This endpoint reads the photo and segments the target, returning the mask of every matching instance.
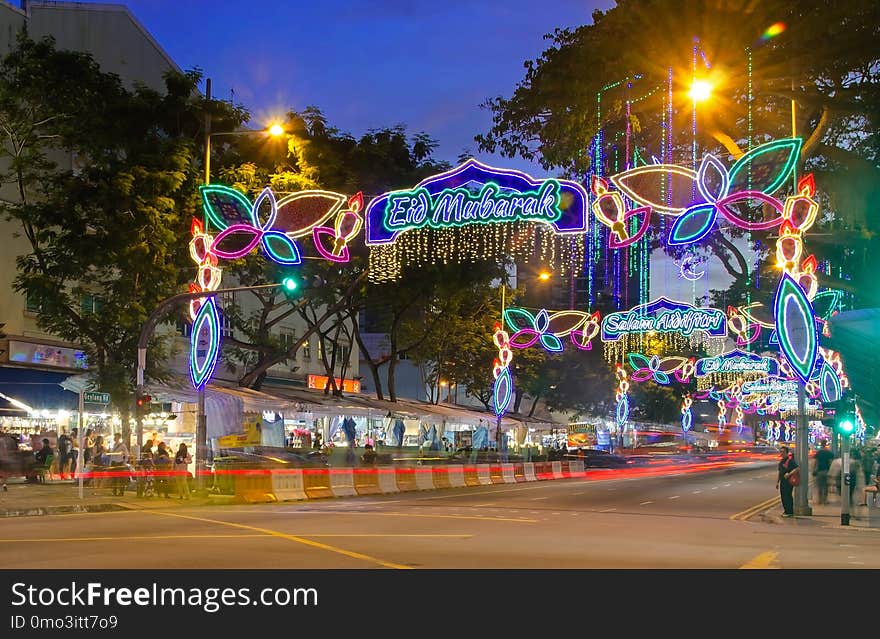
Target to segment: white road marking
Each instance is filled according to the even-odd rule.
[[[672,496],[667,499],[671,499],[669,500],[673,499],[677,499],[681,496],[675,495],[677,496]]]
[[[537,498],[532,498],[532,500],[544,500],[549,498],[547,497],[535,497]]]
[[[643,502],[639,505],[645,505],[653,503],[653,501],[646,501],[644,502]]]
[[[718,486],[714,486],[713,488],[712,486],[712,490],[717,490],[718,488]]]
[[[572,494],[574,495],[582,495],[586,493],[582,491],[580,492],[576,492]]]
[[[865,562],[854,561],[850,561],[849,564],[858,565],[865,565]]]
[[[701,490],[695,490],[697,491],[693,491],[692,494],[698,494],[702,492]]]
[[[552,512],[551,515],[558,515],[561,513],[557,512]]]
[[[724,486],[727,487],[731,486],[731,483],[725,483]]]
[[[602,510],[599,511],[600,513],[604,513],[609,512],[616,511],[616,508],[610,508]]]

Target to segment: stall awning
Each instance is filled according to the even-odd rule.
[[[71,375],[67,373],[12,367],[0,367],[0,413],[10,415],[28,415],[27,407],[34,410],[76,410],[78,405],[78,394],[65,390],[60,384]]]

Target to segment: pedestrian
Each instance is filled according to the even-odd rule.
[[[780,496],[783,508],[783,517],[791,517],[794,515],[793,508],[793,489],[794,485],[791,481],[796,481],[792,476],[800,471],[797,464],[787,446],[780,446],[780,460],[778,464],[778,473],[776,487],[780,492]]]
[[[83,465],[85,466],[89,464],[92,459],[95,442],[92,429],[87,429],[84,442],[83,443]]]
[[[46,438],[42,438],[42,447],[34,454],[34,462],[31,469],[34,474],[28,477],[28,481],[38,482],[38,477],[37,472],[40,471],[48,472],[54,455],[53,450],[50,445],[50,440]]]
[[[364,452],[362,456],[362,462],[366,465],[374,465],[376,462],[377,456],[371,444],[366,444],[364,448]]]
[[[852,455],[850,460],[849,485],[849,492],[850,504],[854,504],[854,496],[857,483],[859,483],[862,475],[862,470],[861,455],[860,450],[856,449],[852,451]]]
[[[107,450],[103,436],[99,435],[95,437],[94,442],[92,457],[93,462],[98,465],[103,466],[107,466]]]
[[[320,450],[322,446],[322,436],[320,432],[316,432],[314,437],[313,444],[313,448],[317,450]]]
[[[181,443],[174,459],[174,469],[179,497],[179,499],[190,500],[190,491],[187,483],[189,472],[188,467],[192,460],[185,444]]]
[[[114,436],[114,441],[111,453],[119,455],[118,461],[120,461],[124,463],[128,461],[130,453],[127,444],[122,439],[122,434],[117,432]]]
[[[871,485],[874,466],[874,449],[870,446],[866,446],[862,448],[861,458],[862,456],[862,469],[864,480],[864,486],[867,487]]]
[[[68,470],[68,465],[70,461],[70,456],[72,448],[72,443],[71,438],[67,433],[66,429],[63,429],[57,441],[59,463],[58,466],[59,475],[62,480],[67,478]]]
[[[157,492],[167,498],[170,498],[170,484],[169,480],[172,469],[173,461],[164,441],[160,441],[154,456],[154,463],[156,468],[157,488]]]
[[[822,441],[815,455],[815,466],[813,474],[816,480],[816,484],[818,493],[818,504],[828,504],[828,480],[830,468],[834,457],[833,453],[827,448],[827,441]]]

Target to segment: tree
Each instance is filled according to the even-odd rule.
[[[493,113],[493,128],[476,138],[481,149],[540,161],[546,169],[557,168],[579,179],[591,173],[612,174],[616,163],[650,162],[651,157],[690,163],[694,106],[686,92],[694,73],[695,46],[697,73],[716,77],[712,100],[697,107],[697,147],[734,160],[753,144],[791,135],[791,100],[796,104],[797,134],[805,139],[800,158],[800,172],[814,171],[833,234],[830,242],[814,238],[822,256],[843,267],[850,279],[827,272],[820,273],[820,285],[842,288],[860,296],[863,304],[880,304],[880,295],[867,277],[880,266],[877,240],[880,222],[869,214],[880,188],[877,99],[880,62],[875,43],[880,32],[880,7],[875,3],[837,3],[826,0],[793,3],[776,0],[754,4],[747,12],[738,4],[698,0],[670,10],[669,2],[621,0],[611,10],[593,12],[593,24],[548,35],[551,45],[537,60],[525,62],[525,77],[509,98],[495,97],[484,103]],[[752,267],[734,239],[744,234],[736,230],[712,234],[705,242],[733,278],[746,284]],[[664,124],[670,70],[674,76],[671,130]],[[786,26],[781,34],[770,38],[766,29],[777,22]],[[752,233],[767,247],[767,233]],[[654,232],[655,246],[662,239]]]
[[[19,201],[2,203],[3,213],[19,222],[32,250],[17,259],[16,290],[28,294],[39,306],[38,325],[44,330],[83,347],[98,387],[109,392],[127,430],[132,397],[137,339],[145,319],[159,302],[178,291],[186,268],[188,224],[198,205],[195,142],[202,117],[196,90],[199,72],[167,73],[165,94],[140,86],[127,91],[117,76],[103,72],[88,54],[56,50],[51,39],[35,42],[21,35],[14,50],[0,62],[0,129],[3,135],[2,153],[8,163],[1,180],[15,187]],[[160,361],[167,350],[156,338],[151,345],[149,374],[161,377]],[[77,158],[73,169],[57,164],[64,154]]]

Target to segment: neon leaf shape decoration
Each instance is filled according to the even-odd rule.
[[[650,369],[651,367],[651,361],[645,356],[639,353],[628,353],[628,360],[630,365],[634,371],[645,368]]]
[[[274,228],[283,232],[293,238],[297,238],[311,234],[313,228],[319,226],[339,211],[347,199],[345,195],[328,191],[316,190],[295,192],[282,198],[276,203],[277,214],[274,224]]]
[[[224,259],[238,259],[250,253],[260,242],[262,232],[249,224],[235,224],[227,227],[216,236],[209,249],[212,254]]]
[[[202,198],[203,207],[207,220],[221,231],[232,225],[243,224],[250,225],[252,221],[252,204],[246,196],[236,190],[224,185],[204,185],[199,187]]]
[[[521,349],[528,348],[535,344],[540,336],[540,333],[530,328],[525,328],[515,332],[511,335],[509,343],[510,347]]]
[[[761,192],[752,190],[735,192],[718,201],[717,205],[718,209],[726,219],[738,227],[748,230],[765,230],[782,224],[784,220],[782,213],[784,206],[779,200]],[[731,206],[737,203],[747,203],[755,200],[760,201],[762,213],[764,205],[770,205],[779,215],[768,220],[753,221],[742,217],[738,211]]]
[[[581,311],[568,310],[553,313],[550,317],[548,331],[558,337],[564,337],[569,335],[571,331],[577,328],[587,320],[588,314]]]
[[[544,333],[540,335],[540,341],[543,347],[548,351],[552,353],[558,353],[563,351],[563,345],[559,338],[552,334],[548,333]]]
[[[841,291],[837,290],[828,290],[818,293],[813,297],[812,302],[816,317],[826,321],[830,319],[834,312],[838,310],[843,295]]]
[[[499,416],[503,415],[510,403],[513,393],[513,384],[509,368],[504,368],[495,381],[493,389],[493,407],[495,415]]]
[[[295,241],[285,234],[274,230],[264,232],[262,240],[263,247],[267,256],[268,257],[278,263],[286,266],[300,264],[302,261],[301,253]]]
[[[772,141],[754,148],[739,158],[730,170],[730,191],[752,190],[770,195],[779,189],[786,181],[795,167],[799,156],[802,142],[801,138],[790,138]]]
[[[838,374],[830,364],[826,361],[822,367],[820,377],[820,385],[822,400],[825,402],[835,402],[839,400],[842,394],[842,386]]]
[[[277,215],[276,201],[274,194],[270,188],[266,187],[257,197],[252,208],[251,217],[251,221],[254,226],[265,231],[273,226]],[[261,213],[265,212],[265,220],[261,220]]]
[[[190,372],[191,380],[194,387],[199,390],[205,386],[212,376],[219,358],[220,332],[220,320],[214,296],[210,296],[203,302],[194,320],[191,335]],[[200,343],[203,339],[206,343],[206,348],[202,349]],[[199,355],[204,349],[204,355]]]
[[[656,164],[637,167],[610,177],[613,184],[628,197],[642,205],[651,207],[659,212],[674,215],[678,215],[700,198],[696,187],[697,173],[691,169],[676,165]]]
[[[808,382],[818,355],[818,334],[813,309],[804,291],[789,274],[783,272],[776,294],[774,305],[774,314],[780,350],[789,362],[793,371],[803,383]]]
[[[617,403],[616,410],[616,421],[618,425],[622,425],[626,423],[629,415],[629,403],[627,395],[623,395]]]
[[[343,246],[341,251],[338,254],[333,252],[336,247],[337,238],[334,230],[327,227],[321,227],[312,228],[313,243],[316,250],[321,256],[330,261],[335,262],[347,262],[350,257],[347,245]],[[325,241],[334,247],[334,249],[330,249],[326,248]],[[328,238],[328,240],[321,239]]]
[[[533,330],[536,328],[535,323],[535,317],[528,311],[524,309],[511,307],[504,310],[504,316],[505,322],[512,330],[517,331],[527,328]]]
[[[689,208],[674,223],[667,239],[667,245],[684,245],[696,242],[704,238],[713,229],[717,216],[717,210],[715,204],[699,204]]]
[[[726,196],[730,185],[729,177],[726,168],[721,161],[711,154],[706,154],[703,159],[697,173],[697,186],[702,197],[708,202],[712,203]]]
[[[617,249],[626,247],[634,243],[643,237],[648,228],[652,209],[650,206],[643,206],[625,212],[623,222],[623,238],[620,237],[621,233],[615,230],[616,224],[613,228],[609,236],[608,246],[612,249]],[[625,229],[627,223],[631,218],[635,218],[639,223],[637,230],[634,234],[627,236]]]

